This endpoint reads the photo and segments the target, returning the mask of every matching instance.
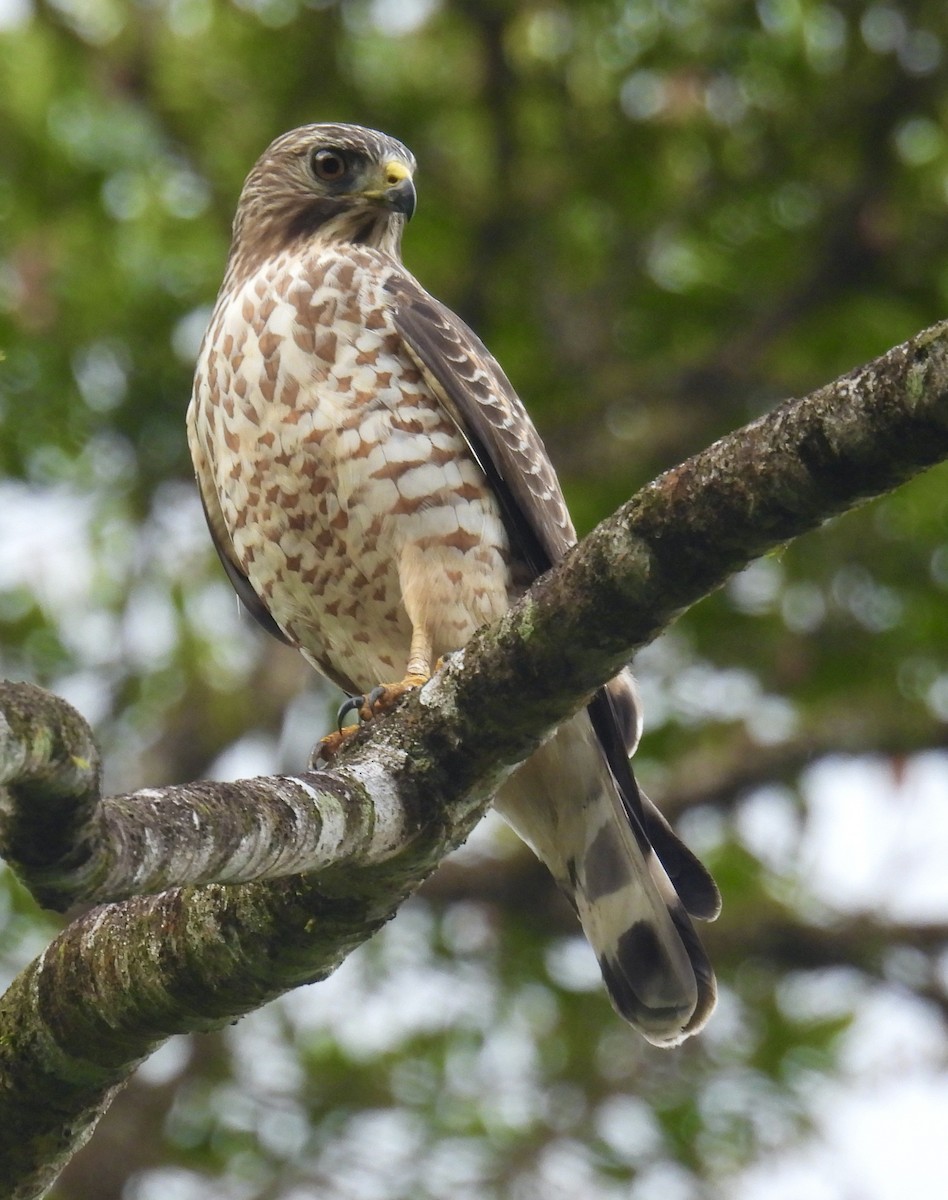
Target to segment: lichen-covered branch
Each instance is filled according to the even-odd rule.
[[[520,679],[569,680],[580,694],[615,672],[635,649],[651,640],[686,608],[712,591],[755,558],[869,498],[881,494],[948,456],[948,323],[940,323],[874,361],[801,400],[790,401],[660,476],[593,531],[556,571],[541,580],[501,625],[499,640]],[[478,647],[494,641],[493,633],[475,640]]]
[[[63,910],[77,902],[97,902],[160,891],[179,885],[211,882],[234,883],[280,877],[353,862],[365,866],[384,860],[408,841],[405,815],[397,802],[381,811],[366,787],[368,767],[354,764],[342,773],[310,772],[297,776],[257,778],[235,784],[204,782],[140,791],[131,796],[99,797],[98,772],[91,732],[66,702],[27,684],[0,683],[0,852],[43,906]]]
[[[96,804],[95,765],[77,763],[77,748],[88,746],[88,730],[64,702],[27,684],[0,686],[0,749],[9,764],[0,798],[6,844],[17,852],[20,872],[63,904],[70,882],[88,895],[104,879],[127,889],[136,878],[158,887],[164,849],[164,891],[98,907],[70,924],[0,1000],[0,1194],[20,1200],[44,1194],[138,1062],[172,1033],[215,1028],[300,984],[322,978],[394,913],[400,903],[469,830],[480,809],[468,802],[443,808],[421,804],[403,752],[365,749],[332,775],[312,772],[292,778],[195,787],[196,813],[187,819],[188,788],[157,790]],[[75,847],[53,838],[55,861],[43,862],[42,813],[66,814],[71,802],[83,818],[74,821]],[[216,865],[226,879],[260,879],[234,886],[169,887],[190,865],[205,879]],[[104,853],[88,848],[97,835],[103,839]],[[136,825],[139,798],[144,822]]]
[[[503,775],[675,616],[758,555],[948,455],[948,326],[938,326],[804,400],[791,402],[658,478],[603,524],[494,628],[479,632],[440,674],[375,729],[366,730],[331,770],[282,779],[149,790],[131,797],[100,800],[95,752],[89,733],[67,706],[22,685],[1,692],[0,841],[22,876],[44,902],[62,907],[74,898],[124,897],[71,923],[0,1001],[0,1179],[17,1200],[40,1195],[137,1063],[170,1033],[217,1026],[300,983],[322,977],[387,918],[477,820]]]

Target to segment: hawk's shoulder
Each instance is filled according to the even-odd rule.
[[[449,412],[498,495],[510,528],[537,575],[559,560],[577,539],[559,483],[541,438],[503,370],[478,337],[459,317],[429,294],[405,271],[392,271],[385,283],[396,327],[408,351]]]

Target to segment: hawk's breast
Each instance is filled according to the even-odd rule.
[[[512,588],[508,541],[497,502],[459,431],[403,348],[388,307],[383,284],[396,265],[376,252],[351,247],[310,257],[280,256],[218,302],[202,351],[195,388],[193,428],[212,474],[234,558],[281,628],[326,672],[360,690],[404,673],[413,625],[427,629],[435,656],[464,644],[476,627],[499,616],[509,605]]]

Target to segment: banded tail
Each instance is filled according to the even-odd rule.
[[[720,909],[720,897],[710,874],[681,841],[634,781],[618,719],[608,692],[600,692],[588,710],[571,719],[512,776],[499,793],[494,806],[543,860],[571,901],[596,956],[615,1010],[655,1045],[671,1046],[701,1029],[713,1010],[717,993],[714,974],[690,918],[713,919]]]

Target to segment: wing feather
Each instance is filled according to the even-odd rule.
[[[504,372],[476,334],[454,314],[428,294],[409,274],[395,276],[386,286],[392,296],[395,325],[408,352],[440,399],[493,486],[518,546],[537,576],[556,563],[577,539],[559,483],[539,435]]]
[[[196,429],[194,402],[188,409],[188,436],[202,505],[213,544],[226,573],[242,605],[267,633],[288,645],[293,644],[279,626],[239,565],[216,491],[212,485],[214,474],[208,467],[206,453]]]

